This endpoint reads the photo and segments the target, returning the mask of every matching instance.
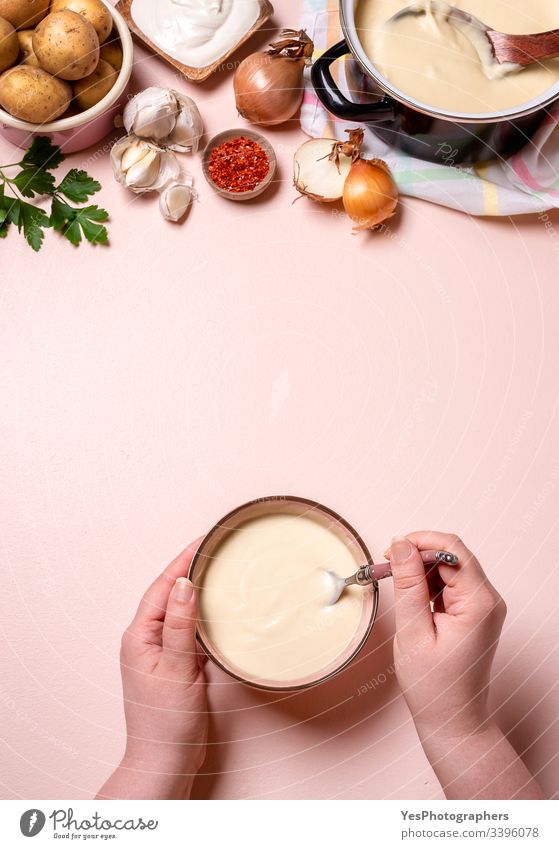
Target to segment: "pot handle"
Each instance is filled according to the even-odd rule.
[[[357,122],[367,122],[389,120],[394,119],[394,101],[387,95],[377,102],[362,104],[354,103],[344,96],[335,83],[330,70],[330,65],[338,59],[351,52],[345,39],[328,48],[314,63],[311,69],[311,81],[318,97],[327,110],[337,117]]]

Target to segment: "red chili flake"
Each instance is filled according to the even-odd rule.
[[[269,170],[269,161],[265,151],[258,143],[246,137],[241,136],[224,142],[212,149],[208,162],[208,171],[212,180],[219,188],[236,193],[252,191],[264,180]]]

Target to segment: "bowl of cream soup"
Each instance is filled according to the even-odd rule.
[[[511,155],[527,143],[559,98],[559,58],[550,59],[501,78],[487,79],[471,40],[425,3],[427,13],[404,17],[392,24],[387,23],[393,15],[410,4],[410,0],[340,0],[340,17],[344,40],[332,46],[314,63],[311,74],[318,97],[331,113],[342,119],[367,123],[378,136],[391,145],[415,156],[449,165]],[[494,29],[511,33],[534,33],[559,27],[559,5],[553,0],[533,0],[529,5],[523,0],[455,0],[452,5],[479,18]],[[362,92],[342,93],[331,73],[332,62],[351,56],[366,76]]]
[[[310,687],[329,679],[347,666],[362,648],[373,626],[378,604],[378,586],[376,582],[366,587],[349,586],[338,603],[331,605],[332,586],[328,569],[347,577],[365,564],[372,564],[371,555],[356,531],[334,511],[307,499],[289,496],[271,496],[252,501],[235,509],[217,523],[201,542],[192,563],[189,576],[197,588],[199,607],[198,637],[205,651],[217,665],[234,678],[253,687],[273,691],[289,691]]]

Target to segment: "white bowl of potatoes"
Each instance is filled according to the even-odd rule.
[[[122,108],[131,74],[133,61],[133,45],[128,26],[118,11],[106,0],[0,0],[0,134],[21,147],[28,147],[34,135],[46,135],[67,153],[83,149],[97,143],[114,128],[114,117]]]

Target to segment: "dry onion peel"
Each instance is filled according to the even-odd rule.
[[[303,73],[305,65],[309,63],[314,48],[313,43],[304,30],[293,30],[287,29],[282,31],[280,40],[271,44],[268,51],[251,54],[242,61],[235,72],[233,83],[237,109],[241,116],[252,123],[263,125],[273,125],[283,123],[293,117],[299,108],[303,98]]]

